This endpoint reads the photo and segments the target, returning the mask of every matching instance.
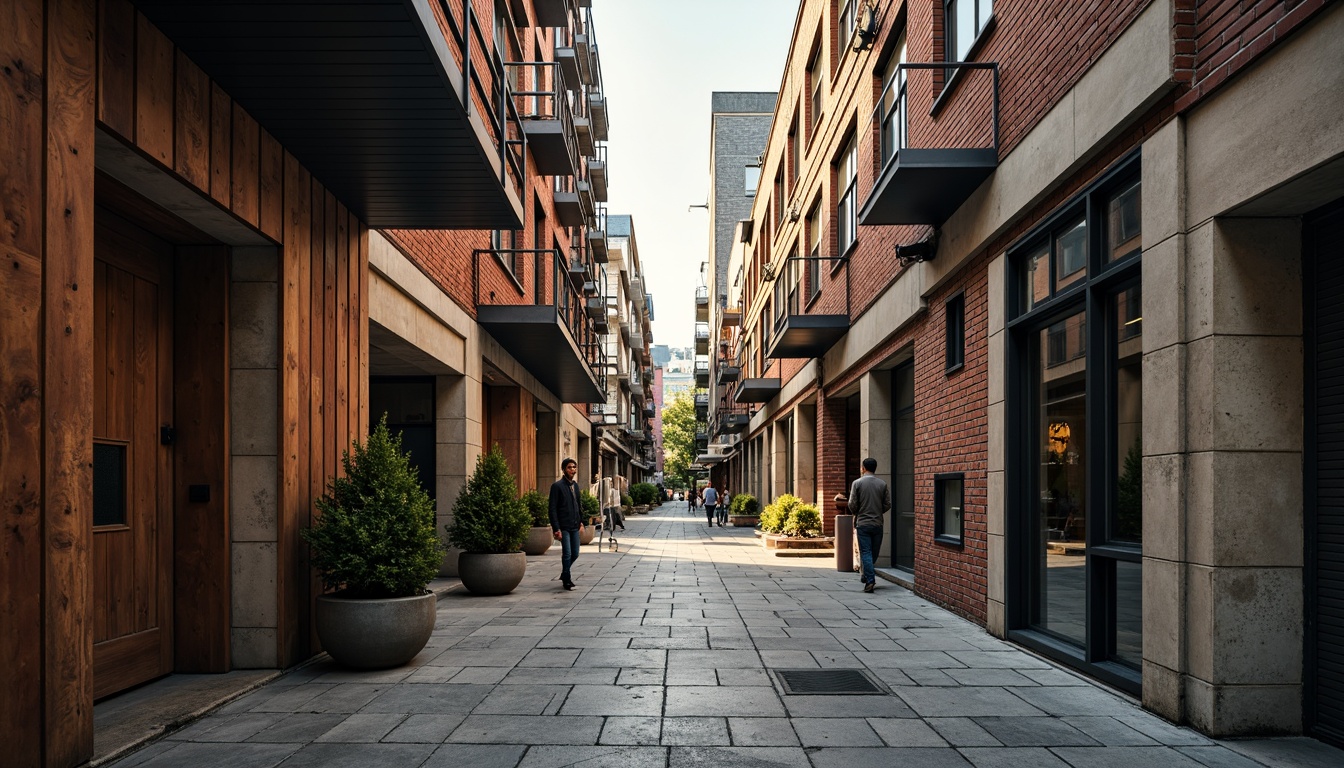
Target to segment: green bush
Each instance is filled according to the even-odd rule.
[[[643,505],[649,505],[654,503],[658,498],[658,492],[657,487],[652,484],[640,482],[631,486],[630,491],[630,495],[634,504]]]
[[[549,512],[549,497],[536,490],[530,490],[522,496],[521,500],[531,516],[533,527],[550,527]]]
[[[453,522],[446,528],[451,545],[470,553],[499,554],[516,552],[526,538],[532,525],[532,517],[523,501],[518,498],[515,481],[497,444],[487,453],[479,457],[473,474],[461,491],[453,507]]]
[[[789,536],[810,538],[820,536],[822,532],[822,520],[820,512],[815,506],[809,504],[801,503],[792,508],[783,524],[781,532]]]
[[[740,493],[732,497],[730,504],[730,514],[735,515],[745,515],[750,516],[760,514],[760,505],[758,500],[750,494]]]
[[[621,494],[621,502],[622,506],[626,507],[630,507],[634,506],[634,502],[631,496],[627,494]]]
[[[600,518],[601,514],[600,502],[595,495],[586,490],[580,490],[580,499],[581,509],[585,520],[589,523]]]
[[[795,507],[802,503],[801,499],[790,494],[783,494],[761,512],[759,522],[761,530],[767,533],[782,533],[789,516]]]
[[[437,573],[442,560],[442,548],[435,532],[434,507],[401,449],[401,437],[392,438],[384,416],[363,445],[356,440],[352,450],[342,453],[343,476],[330,479],[325,493],[314,503],[320,514],[310,528],[302,530],[302,538],[309,544],[311,562],[327,589],[345,589],[348,596],[363,598],[405,597],[423,594],[425,586]]]

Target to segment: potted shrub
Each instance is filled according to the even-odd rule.
[[[778,497],[760,513],[760,529],[763,534],[762,543],[767,548],[776,548],[778,540],[784,537],[784,527],[795,507],[803,503],[801,499],[791,494],[783,494]]]
[[[549,500],[547,496],[536,490],[532,490],[523,495],[522,502],[527,509],[532,521],[528,535],[522,546],[523,552],[528,555],[541,555],[548,551],[554,539],[552,533],[549,517]]]
[[[760,503],[752,494],[740,493],[732,497],[729,510],[729,521],[732,526],[755,527],[760,521]]]
[[[597,497],[587,490],[580,490],[580,502],[584,526],[580,534],[580,544],[585,545],[591,543],[595,536],[595,526],[601,519],[601,506]],[[548,536],[549,534],[549,521],[548,523]]]
[[[634,512],[634,502],[632,497],[627,493],[622,493],[620,497],[623,511],[624,514],[628,515]]]
[[[637,513],[647,513],[649,507],[656,501],[658,493],[656,486],[649,483],[636,483],[630,487],[630,495]]]
[[[521,583],[526,571],[526,555],[519,549],[532,526],[532,517],[517,493],[515,481],[498,446],[478,458],[474,472],[462,489],[453,507],[453,520],[447,527],[448,542],[463,551],[459,558],[459,577],[468,591],[478,595],[499,595],[509,593]]]
[[[325,493],[314,503],[319,514],[311,527],[302,531],[302,538],[309,544],[311,562],[327,589],[338,591],[316,598],[315,629],[324,648],[338,663],[355,668],[376,669],[404,665],[424,648],[435,626],[436,596],[425,588],[438,571],[443,552],[435,530],[435,509],[401,449],[401,439],[390,436],[385,415],[363,445],[357,441],[342,457],[344,476],[330,479]]]

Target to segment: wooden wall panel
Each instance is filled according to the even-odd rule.
[[[207,190],[210,184],[211,98],[210,80],[207,75],[179,50],[176,55],[176,84],[174,138],[175,170],[180,176],[198,189]]]
[[[325,190],[316,180],[312,180],[311,203],[311,251],[306,263],[307,290],[306,295],[308,303],[304,313],[307,324],[303,339],[307,351],[308,371],[305,398],[308,438],[304,459],[308,466],[308,501],[294,510],[296,527],[303,528],[310,524],[312,516],[311,501],[321,495],[325,474],[325,435],[323,415],[324,372],[323,317],[323,254],[325,250]],[[300,633],[308,627],[313,601],[320,590],[314,587],[317,578],[305,568],[296,570],[296,577],[302,572],[307,587],[306,598],[301,605],[304,612],[297,619]],[[302,650],[307,654],[318,647],[310,632],[302,641]],[[306,561],[307,547],[302,547],[295,553],[297,562]]]
[[[99,14],[98,119],[123,136],[133,138],[135,134],[136,98],[135,93],[135,71],[137,12],[128,0],[99,0]]]
[[[136,114],[135,143],[151,157],[168,167],[173,167],[175,77],[174,72],[174,47],[171,41],[141,15],[137,15],[136,46]]]
[[[174,453],[176,481],[174,540],[174,669],[179,672],[227,672],[230,666],[230,583],[231,579],[229,477],[229,357],[218,350],[228,350],[229,253],[226,247],[184,247],[177,250],[174,386],[176,439]],[[210,490],[209,502],[188,502],[188,485],[207,484]]]
[[[0,123],[0,145],[7,148],[0,158],[0,246],[10,246],[25,254],[39,255],[42,247],[42,211],[43,81],[44,77],[42,3],[35,0],[0,3],[0,60],[6,67],[0,71],[0,115],[6,116]],[[31,151],[19,152],[9,151],[9,147],[29,147]]]
[[[45,664],[43,710],[47,765],[76,765],[88,759],[92,751],[92,638],[89,618],[92,596],[89,577],[92,492],[91,453],[92,410],[93,294],[95,73],[97,53],[95,45],[96,7],[93,3],[51,3],[47,10],[47,128],[44,267],[44,351],[43,374],[44,432],[44,628]]]
[[[283,235],[284,199],[284,151],[278,141],[262,129],[259,133],[260,150],[259,157],[259,226],[263,233],[279,242]]]
[[[254,227],[259,227],[259,165],[260,137],[258,123],[235,102],[232,112],[232,154],[231,207],[236,214]]]
[[[211,197],[226,207],[230,205],[231,182],[232,128],[231,99],[217,84],[211,83],[211,125],[210,162],[211,176],[208,192]]]
[[[348,332],[338,335],[336,348],[335,383],[336,435],[342,439],[335,447],[338,461],[342,452],[350,448],[351,424],[351,371],[350,364],[352,348],[357,342],[357,336]],[[350,237],[352,217],[345,207],[338,205],[336,240],[336,322],[338,329],[351,329],[350,317],[351,253],[358,254],[357,245],[352,248]]]
[[[305,267],[310,257],[311,224],[309,202],[312,186],[308,175],[293,156],[285,153],[285,213],[281,267],[281,440],[280,473],[281,503],[279,527],[279,650],[282,664],[291,664],[298,656],[298,606],[301,595],[295,562],[299,542],[295,517],[300,506],[308,501],[308,465],[305,452],[310,448],[307,426],[308,351],[304,305],[310,303],[310,291]],[[306,586],[308,576],[304,573],[302,583]]]

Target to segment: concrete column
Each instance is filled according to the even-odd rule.
[[[231,605],[231,664],[233,668],[274,668],[280,665],[278,638],[279,613],[277,583],[280,501],[278,492],[279,378],[279,258],[276,248],[267,247],[234,248],[231,255],[230,317],[230,469]]]
[[[1007,294],[1005,257],[999,256],[990,262],[988,269],[988,436],[986,520],[987,534],[987,631],[999,637],[1005,637],[1007,630],[1005,614],[1005,571],[1007,567],[1005,553],[1005,476],[1004,471],[1006,452],[1004,413],[1006,377],[1006,316],[1004,300]]]
[[[559,414],[552,412],[537,412],[536,417],[536,450],[534,475],[536,489],[541,490],[561,475],[560,462],[567,456],[579,461],[579,457],[567,452],[562,444]],[[576,477],[581,487],[587,488],[593,478],[580,463]],[[523,493],[532,488],[520,488],[519,492]],[[571,437],[570,450],[573,446]]]
[[[785,493],[791,493],[792,489],[787,484],[788,454],[787,447],[787,441],[791,439],[787,428],[783,420],[778,420],[769,428],[770,440],[770,454],[769,458],[770,468],[770,492],[769,496],[771,500]]]
[[[794,464],[794,493],[806,502],[815,504],[817,500],[816,483],[816,409],[814,405],[800,405],[795,411],[795,415],[792,421],[794,446],[793,456]]]
[[[482,363],[478,328],[467,334],[463,375],[436,376],[437,467],[436,472],[436,522],[439,535],[446,538],[445,528],[452,521],[452,508],[460,491],[472,473],[484,447]],[[456,576],[459,550],[449,548],[445,552],[439,575]]]
[[[892,406],[891,372],[887,370],[875,370],[863,375],[860,381],[860,458],[870,457],[878,461],[876,475],[892,487],[892,430],[891,426]],[[890,567],[890,547],[885,543],[877,555],[875,565]],[[884,531],[889,534],[894,530],[891,511],[884,516]]]

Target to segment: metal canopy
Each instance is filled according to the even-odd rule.
[[[777,331],[771,346],[767,353],[767,358],[813,358],[821,356],[835,344],[849,329],[849,319],[847,315],[816,315],[794,314],[785,316],[782,328]]]
[[[735,403],[766,403],[780,391],[782,385],[780,378],[746,378],[739,384],[734,399]]]
[[[965,149],[918,149],[904,148],[887,164],[860,212],[859,223],[865,225],[924,224],[937,226],[946,221],[993,172],[997,165],[997,151],[991,148]]]
[[[277,0],[270,2],[227,0],[134,0],[144,14],[364,222],[374,227],[423,228],[513,229],[522,226],[523,208],[514,180],[504,181],[501,166],[508,163],[492,135],[496,115],[466,114],[463,88],[480,88],[480,77],[468,87],[454,55],[463,45],[445,34],[428,0]],[[480,38],[469,29],[466,39]]]
[[[607,395],[598,385],[597,378],[580,349],[565,326],[556,308],[549,305],[481,305],[477,307],[477,321],[492,337],[545,387],[566,403],[604,403]]]

